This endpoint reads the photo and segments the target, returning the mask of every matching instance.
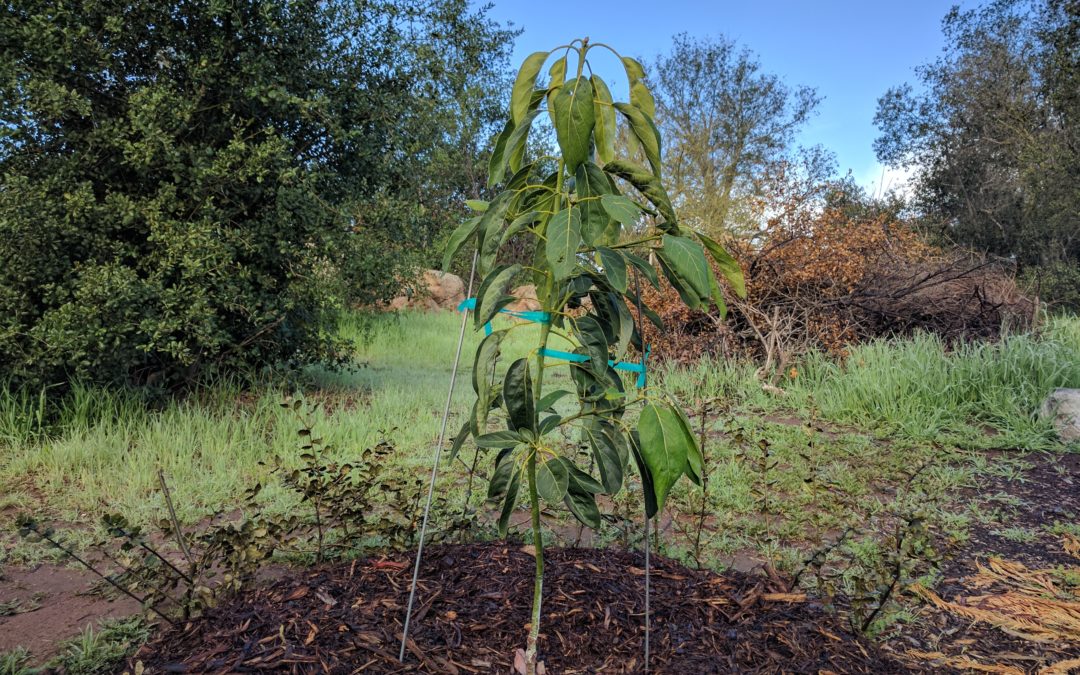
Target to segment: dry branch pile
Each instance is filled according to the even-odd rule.
[[[748,355],[765,360],[765,371],[780,372],[789,358],[815,348],[842,355],[848,346],[868,339],[926,331],[950,341],[997,338],[1003,329],[1027,327],[1035,311],[1034,302],[1020,292],[1006,263],[959,251],[946,252],[928,245],[904,224],[886,217],[852,217],[837,209],[829,209],[814,218],[767,228],[755,242],[728,242],[746,274],[748,298],[732,302],[730,320],[683,309],[671,288],[648,289],[646,300],[663,318],[668,331],[653,342],[658,355],[682,360],[708,354],[727,356]]]

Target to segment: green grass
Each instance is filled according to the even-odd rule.
[[[1055,319],[1040,336],[1016,335],[995,344],[977,344],[949,350],[932,337],[877,342],[854,349],[843,363],[816,354],[798,365],[798,377],[782,382],[784,397],[763,392],[750,364],[706,360],[687,367],[654,366],[651,384],[674,393],[692,408],[700,399],[718,399],[726,412],[710,419],[711,487],[707,505],[713,536],[708,544],[716,556],[805,536],[807,513],[819,514],[822,531],[842,526],[848,518],[879,509],[912,462],[941,454],[939,490],[956,488],[974,471],[1009,470],[1008,465],[968,457],[969,468],[949,470],[947,462],[956,460],[934,446],[1054,448],[1050,426],[1033,414],[1043,396],[1054,387],[1080,387],[1080,319]],[[356,368],[340,371],[312,367],[287,385],[279,383],[244,392],[234,383],[222,381],[186,399],[154,407],[134,393],[76,387],[65,399],[50,401],[50,392],[0,393],[0,529],[8,530],[16,512],[31,511],[41,518],[84,526],[108,512],[121,512],[136,522],[158,522],[165,508],[158,485],[157,468],[165,471],[182,522],[195,523],[216,511],[234,510],[245,487],[266,482],[261,499],[273,510],[288,510],[295,498],[268,477],[263,463],[278,455],[288,461],[298,460],[297,419],[278,402],[295,391],[323,405],[316,415],[316,429],[344,460],[386,438],[399,449],[390,471],[424,477],[430,468],[460,323],[458,314],[406,314],[368,319],[347,316],[339,328],[344,336],[357,338]],[[469,328],[457,385],[450,433],[461,427],[471,401],[471,356],[482,335]],[[733,429],[742,427],[753,441],[768,439],[779,466],[768,476],[757,475],[751,456],[729,437]],[[503,345],[508,359],[527,354],[536,340],[536,326],[522,324]],[[460,462],[444,471],[438,493],[451,501],[463,499],[465,469]],[[779,511],[766,524],[753,488],[769,482]],[[679,485],[673,503],[692,512],[696,501],[688,483]],[[826,484],[851,503],[825,502],[809,486]],[[824,424],[830,432],[812,439],[801,423]],[[549,383],[566,382],[565,369],[555,369]],[[635,508],[631,494],[623,508]]]

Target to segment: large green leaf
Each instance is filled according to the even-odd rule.
[[[722,273],[739,297],[745,299],[746,295],[745,279],[741,267],[736,259],[729,254],[718,242],[701,233],[695,233],[709,251]]]
[[[603,170],[607,173],[627,181],[646,197],[656,208],[667,222],[660,224],[662,230],[678,234],[677,219],[668,194],[657,177],[640,165],[624,160],[614,160],[604,165]]]
[[[577,253],[581,243],[581,227],[579,213],[577,207],[570,207],[555,214],[548,223],[546,230],[546,239],[545,250],[547,259],[553,271],[556,280],[561,280],[571,276],[577,265]]]
[[[476,438],[476,442],[479,448],[491,448],[506,449],[515,447],[525,442],[525,440],[522,435],[515,431],[507,430],[502,430],[479,435]]]
[[[632,228],[636,226],[642,214],[642,210],[630,199],[622,195],[607,194],[601,197],[601,203],[603,207],[612,218],[628,228]]]
[[[662,239],[662,247],[656,251],[658,255],[697,295],[701,300],[707,300],[711,295],[711,287],[709,281],[711,272],[702,246],[689,238],[665,234]]]
[[[664,257],[657,257],[661,268],[669,283],[677,292],[685,305],[692,310],[697,310],[701,308],[702,300],[695,290],[672,268]]]
[[[536,415],[533,394],[533,386],[528,359],[520,358],[513,362],[507,371],[504,381],[503,392],[503,399],[511,427],[516,430],[526,429],[535,430],[536,426]]]
[[[514,476],[519,473],[516,459],[512,448],[501,449],[495,460],[495,466],[488,484],[487,499],[493,500],[506,492],[512,481]]]
[[[607,176],[598,166],[590,161],[585,161],[578,166],[575,182],[575,190],[579,200],[577,204],[580,213],[582,238],[590,246],[606,242],[614,232],[611,227],[612,219],[601,203],[601,198],[611,192],[611,186]]]
[[[595,120],[592,86],[587,78],[579,77],[567,82],[558,90],[551,102],[555,113],[555,126],[557,139],[567,171],[573,174],[579,164],[589,158],[592,134]]]
[[[520,163],[527,145],[527,139],[533,122],[540,112],[537,108],[527,111],[507,140],[505,150],[506,160],[511,170],[516,172],[520,167]]]
[[[481,216],[476,216],[466,220],[459,225],[451,235],[445,249],[442,264],[442,270],[448,271],[453,258],[468,239],[475,234],[479,226],[481,220]]]
[[[636,268],[655,288],[659,289],[659,280],[654,267],[646,260],[637,255],[624,250],[623,254],[628,262]]]
[[[553,409],[556,403],[563,398],[572,394],[572,392],[565,390],[554,390],[543,396],[537,405],[537,412],[544,412]]]
[[[642,484],[646,515],[647,519],[654,517],[659,511],[653,479],[649,469],[643,458],[641,448],[641,442],[638,431],[632,430],[629,435],[631,454],[638,469]]]
[[[513,86],[511,98],[511,118],[514,124],[518,125],[525,116],[529,108],[530,102],[539,72],[551,52],[534,52],[525,59],[518,73]]]
[[[574,320],[574,334],[580,345],[590,357],[591,361],[597,367],[591,368],[596,372],[603,372],[599,368],[606,367],[609,355],[609,346],[603,328],[597,319],[589,315],[585,315]]]
[[[672,408],[676,414],[681,425],[684,436],[687,440],[687,463],[685,471],[689,479],[697,485],[701,485],[704,469],[704,459],[702,453],[685,412],[679,406],[673,405]]]
[[[568,484],[568,489],[564,502],[573,515],[581,522],[587,526],[595,529],[600,527],[601,521],[600,513],[597,507],[594,494],[583,488],[581,484],[571,478]]]
[[[497,196],[486,211],[482,214],[478,228],[479,234],[479,246],[480,252],[477,269],[479,274],[486,275],[495,261],[502,239],[500,232],[504,226],[504,218],[514,194],[509,191],[504,191]]]
[[[488,400],[487,392],[489,388],[493,369],[493,364],[499,353],[502,340],[508,335],[509,330],[498,330],[493,332],[482,340],[475,353],[472,381],[473,388],[478,398]]]
[[[592,74],[591,81],[594,92],[594,113],[595,121],[594,134],[596,153],[601,163],[606,163],[614,159],[615,153],[616,125],[616,116],[611,93],[606,83],[598,75]]]
[[[483,281],[477,293],[477,309],[474,313],[474,326],[478,329],[491,320],[501,308],[513,301],[513,297],[507,295],[507,290],[514,277],[520,273],[522,268],[520,264],[501,266],[491,271]]]
[[[652,168],[652,172],[658,179],[661,175],[661,142],[660,135],[651,118],[636,107],[625,103],[618,102],[613,105],[627,120],[633,133],[638,140]]]
[[[650,403],[642,410],[637,426],[640,442],[640,453],[652,479],[654,493],[658,509],[662,509],[666,498],[671,488],[686,469],[690,448],[694,442],[692,436],[688,437],[677,412],[666,403]]]
[[[622,57],[622,62],[627,75],[630,92],[630,102],[647,114],[650,118],[655,119],[656,113],[654,100],[645,83],[645,76],[644,69],[641,63],[630,57]]]
[[[597,249],[602,267],[602,273],[611,285],[615,289],[622,293],[626,292],[628,285],[626,260],[620,252],[609,248],[601,247]]]
[[[624,478],[624,471],[627,461],[627,451],[624,439],[621,432],[610,423],[591,418],[584,428],[595,461],[600,474],[604,492],[608,494],[615,494],[621,489]]]
[[[569,478],[567,468],[561,457],[548,457],[545,461],[538,461],[536,475],[536,487],[542,498],[552,504],[562,501],[566,493]]]
[[[488,187],[492,188],[503,180],[505,175],[507,158],[506,149],[507,142],[514,130],[514,124],[512,120],[508,120],[500,133],[497,137],[492,153],[489,159]]]
[[[563,56],[555,61],[549,70],[549,80],[547,86],[547,91],[548,113],[553,125],[555,121],[554,110],[552,103],[555,93],[565,82],[565,78],[567,67],[567,57]]]
[[[510,476],[497,525],[498,532],[501,537],[506,537],[510,518],[516,506],[518,496],[520,489],[521,475],[521,471],[513,471]]]
[[[457,435],[453,439],[451,447],[449,451],[447,461],[451,462],[456,458],[470,434],[470,422],[466,421]]]

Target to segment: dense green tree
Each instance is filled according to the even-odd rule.
[[[432,187],[428,152],[453,153],[453,141],[438,123],[455,93],[453,76],[486,72],[493,60],[478,57],[480,43],[505,33],[463,0],[376,0],[369,2],[297,0],[69,1],[12,0],[0,6],[0,372],[8,381],[38,385],[85,379],[102,382],[181,382],[213,368],[234,369],[325,357],[330,353],[326,328],[343,302],[383,298],[433,223],[417,195]],[[441,179],[432,195],[453,195],[457,177]]]
[[[875,120],[882,133],[874,146],[880,160],[889,165],[915,168],[914,203],[932,227],[949,241],[1015,259],[1021,269],[1031,268],[1032,275],[1067,279],[1059,291],[1050,290],[1051,298],[1080,304],[1080,292],[1070,300],[1062,292],[1080,278],[1080,174],[1080,5],[1066,0],[1044,0],[1034,3],[998,0],[976,9],[949,11],[942,24],[947,48],[940,58],[917,69],[919,89],[906,84],[890,89],[880,100]]]
[[[785,164],[792,162],[791,153],[795,134],[812,115],[820,99],[813,89],[805,87],[790,88],[777,75],[765,72],[752,52],[725,38],[697,39],[684,34],[675,36],[670,52],[657,58],[650,71],[656,94],[656,119],[666,143],[664,152],[680,217],[700,229],[714,233],[733,229],[735,203],[740,199],[761,194],[767,181]]]

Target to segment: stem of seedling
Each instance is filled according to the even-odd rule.
[[[538,447],[534,447],[527,461],[527,478],[529,486],[529,492],[535,563],[534,589],[531,616],[531,621],[525,657],[527,675],[535,675],[537,662],[537,649],[542,606],[544,565],[542,531],[541,530],[539,497],[536,484],[536,464]],[[541,325],[540,345],[537,354],[538,371],[534,384],[533,401],[540,401],[542,394],[544,363],[544,353],[550,332],[550,325],[545,323]]]

